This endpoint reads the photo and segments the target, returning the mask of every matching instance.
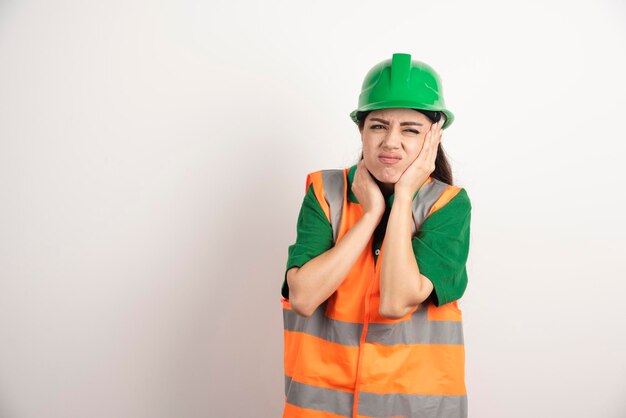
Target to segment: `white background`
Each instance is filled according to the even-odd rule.
[[[468,289],[458,305],[463,309],[469,413],[472,418],[581,417],[620,418],[626,416],[626,346],[624,181],[626,86],[626,5],[620,1],[316,1],[201,2],[181,1],[4,1],[0,2],[0,417],[7,418],[280,417],[283,397],[281,288],[289,245],[295,241],[296,223],[308,171],[353,165],[361,154],[358,131],[347,115],[355,108],[363,77],[374,64],[402,51],[433,66],[442,77],[446,103],[457,118],[442,137],[454,171],[456,184],[466,188],[473,205]]]

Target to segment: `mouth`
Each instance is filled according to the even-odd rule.
[[[381,163],[388,165],[392,165],[395,164],[401,160],[401,158],[385,156],[379,156],[378,159]]]

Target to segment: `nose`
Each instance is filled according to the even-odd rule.
[[[401,131],[400,127],[392,126],[387,130],[386,136],[385,134],[382,145],[383,149],[387,150],[391,150],[400,148],[401,140]]]

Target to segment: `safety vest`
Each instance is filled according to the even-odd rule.
[[[464,372],[465,358],[461,313],[456,300],[437,307],[429,298],[400,319],[386,319],[379,314],[379,286],[381,259],[384,255],[384,240],[376,263],[372,254],[373,236],[344,280],[334,293],[308,317],[300,316],[292,310],[288,299],[283,298],[285,395],[283,418],[385,417],[454,418],[467,418],[467,401]],[[362,206],[347,199],[347,177],[349,168],[316,171],[307,175],[306,190],[312,182],[316,197],[333,228],[334,243],[338,242],[363,214]],[[413,237],[425,219],[452,199],[462,189],[429,177],[413,200]]]

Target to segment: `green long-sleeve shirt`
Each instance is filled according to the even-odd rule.
[[[420,272],[433,283],[434,289],[431,295],[436,307],[461,298],[467,286],[466,262],[468,257],[470,238],[471,204],[466,189],[462,188],[446,205],[431,214],[422,224],[412,242],[413,249]],[[288,248],[288,258],[281,293],[283,297],[289,299],[289,289],[285,274],[291,267],[300,267],[310,260],[325,252],[333,246],[333,237],[332,226],[316,199],[312,183],[306,192],[297,221],[297,238],[295,243]],[[393,204],[394,195],[392,193],[386,200],[386,210],[374,233],[372,250],[376,262],[384,236],[390,211]],[[348,199],[354,203],[359,203],[351,189],[356,167],[356,163],[348,171]]]

